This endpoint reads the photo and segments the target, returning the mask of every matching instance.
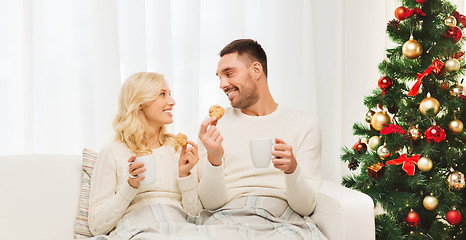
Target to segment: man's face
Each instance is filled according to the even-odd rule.
[[[216,75],[220,78],[220,87],[226,94],[230,102],[232,107],[237,108],[244,109],[248,108],[257,102],[259,98],[256,83],[252,76],[252,69],[247,57],[237,55],[237,53],[231,53],[223,56],[219,61]]]

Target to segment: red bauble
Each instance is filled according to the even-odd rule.
[[[452,210],[448,212],[446,216],[446,220],[452,225],[456,225],[460,223],[462,219],[462,216],[460,212],[456,210]]]
[[[429,0],[416,0],[417,3],[423,4],[427,2]]]
[[[409,9],[405,7],[401,6],[397,8],[396,7],[395,13],[394,11],[395,17],[399,20],[403,20],[405,19],[404,15]]]
[[[366,152],[367,150],[367,145],[363,142],[359,141],[355,143],[353,147],[354,151],[360,154],[362,154]]]
[[[444,33],[445,37],[453,39],[455,42],[456,43],[460,41],[462,37],[462,30],[457,26],[455,26],[450,28]]]
[[[393,81],[389,78],[386,76],[381,77],[378,81],[378,84],[379,88],[380,88],[385,91],[389,89],[393,84]]]
[[[415,226],[419,223],[420,219],[420,218],[419,214],[413,211],[410,211],[407,215],[405,219],[405,221],[410,227],[414,227]]]
[[[438,143],[444,140],[446,136],[445,134],[445,130],[440,127],[436,125],[434,125],[430,127],[425,131],[425,136],[428,142],[433,142]]]

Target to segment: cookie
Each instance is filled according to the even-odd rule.
[[[222,119],[223,113],[224,115],[224,110],[221,106],[217,105],[213,105],[209,110],[209,115],[210,117],[214,117],[214,115],[217,119],[218,121],[221,117]]]
[[[187,144],[188,137],[184,134],[183,133],[179,133],[176,137],[176,141],[178,145],[179,144],[181,146],[186,146]]]

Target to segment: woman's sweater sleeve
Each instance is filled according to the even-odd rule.
[[[203,209],[203,208],[198,195],[198,182],[199,184],[197,173],[197,165],[191,170],[191,174],[189,176],[181,178],[177,178],[178,185],[181,192],[182,205],[186,212],[196,217]]]
[[[89,227],[92,234],[97,235],[108,234],[117,224],[123,215],[136,194],[138,191],[127,183],[121,185],[117,192],[117,173],[116,161],[127,161],[123,159],[117,159],[114,157],[120,155],[114,153],[115,149],[113,149],[109,146],[105,146],[102,150],[98,157],[92,174],[91,181],[89,211]]]

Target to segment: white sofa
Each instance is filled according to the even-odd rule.
[[[73,231],[80,192],[82,168],[82,157],[78,155],[17,155],[0,157],[0,239],[31,240],[60,240],[73,239]],[[312,216],[318,227],[330,240],[371,240],[375,238],[374,208],[372,199],[367,195],[338,185],[328,181],[324,181],[318,194],[317,207]]]

